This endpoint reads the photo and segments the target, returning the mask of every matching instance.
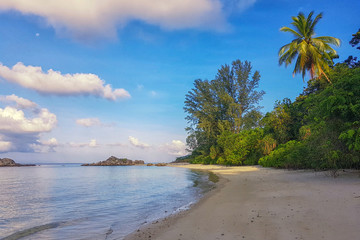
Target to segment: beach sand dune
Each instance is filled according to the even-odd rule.
[[[217,188],[188,211],[182,213],[145,226],[127,237],[126,240],[145,239],[170,240],[210,240],[214,239],[229,240],[247,239],[260,240],[279,240],[302,239],[315,240],[319,239],[338,240],[360,239],[360,178],[358,172],[344,172],[337,178],[333,178],[322,172],[315,173],[311,171],[292,171],[280,170],[257,167],[226,167],[214,166],[186,165],[182,167],[210,170],[219,175],[221,180]]]

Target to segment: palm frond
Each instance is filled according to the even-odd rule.
[[[296,41],[294,41],[289,44],[283,46],[279,51],[279,65],[281,65],[285,62],[285,66],[289,65],[297,55],[298,53],[298,45]]]
[[[300,62],[301,62],[301,57],[299,56],[296,61],[294,69],[293,74],[301,73],[302,69]]]
[[[326,43],[331,44],[337,46],[337,47],[341,45],[341,40],[337,38],[328,36],[323,36],[319,37],[313,38],[314,39],[322,41]]]
[[[301,35],[301,38],[305,37],[304,36],[304,29],[303,18],[299,16],[297,17],[293,17],[293,22],[291,23],[295,28],[297,32]]]
[[[306,37],[308,37],[312,36],[313,33],[311,27],[308,26],[311,26],[313,21],[312,17],[314,13],[315,12],[311,11],[308,16],[306,20]]]
[[[319,14],[318,14],[309,26],[309,32],[310,30],[312,34],[310,35],[313,35],[315,30],[315,27],[318,22],[322,17],[322,13],[321,13]]]
[[[288,27],[284,27],[280,28],[280,31],[285,32],[289,32],[293,34],[294,35],[296,36],[294,37],[302,38],[303,36],[299,33],[292,29]]]
[[[292,42],[281,47],[278,53],[279,56],[283,55],[285,51],[288,51],[290,49],[296,49],[298,44],[298,41],[294,40]]]

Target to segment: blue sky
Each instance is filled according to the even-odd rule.
[[[183,106],[185,95],[192,87],[195,79],[213,79],[220,66],[237,59],[251,61],[254,69],[261,72],[260,88],[266,92],[261,104],[264,112],[271,111],[275,101],[288,97],[293,100],[302,90],[304,86],[301,76],[292,77],[292,67],[279,66],[277,54],[280,47],[292,40],[291,36],[278,30],[283,26],[290,26],[291,17],[302,11],[306,14],[313,10],[317,14],[323,11],[323,19],[318,23],[316,31],[319,36],[333,36],[341,39],[342,45],[337,50],[340,56],[339,61],[343,61],[350,55],[360,55],[348,43],[352,36],[359,28],[360,1],[356,0],[333,1],[251,0],[198,0],[194,1],[178,0],[135,0],[131,1],[105,0],[91,1],[77,0],[70,7],[66,1],[54,1],[45,6],[42,1],[34,0],[26,4],[18,0],[2,0],[0,4],[0,148],[0,157],[10,157],[19,162],[91,162],[103,160],[111,155],[133,159],[143,159],[149,162],[168,162],[185,153],[186,124]]]

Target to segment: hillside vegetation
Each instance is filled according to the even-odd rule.
[[[304,77],[308,71],[310,77],[307,86],[299,96],[293,102],[287,98],[276,102],[272,111],[263,115],[258,104],[265,93],[259,89],[260,71],[254,71],[250,62],[246,61],[235,60],[229,65],[222,66],[213,80],[195,80],[193,89],[187,93],[184,107],[189,125],[187,129],[188,133],[187,145],[191,154],[181,159],[192,163],[234,165],[248,165],[259,164],[266,167],[328,169],[351,168],[360,168],[360,61],[351,55],[343,63],[334,64],[333,59],[338,57],[336,51],[330,47],[331,44],[336,46],[340,45],[340,40],[332,37],[323,37],[311,38],[314,33],[314,27],[321,17],[320,13],[313,19],[313,12],[306,17],[300,13],[297,17],[293,17],[295,30],[284,27],[280,30],[296,35],[295,39],[289,44],[282,47],[279,52],[279,63],[287,65],[295,62],[294,74],[300,73]],[[354,34],[350,43],[354,48],[360,42],[356,40],[360,32]],[[294,33],[296,29],[305,33],[304,37],[301,33]]]

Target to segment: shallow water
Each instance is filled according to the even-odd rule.
[[[137,229],[140,225],[168,215],[177,210],[185,207],[199,198],[204,189],[208,187],[206,175],[183,168],[137,166],[115,167],[81,167],[80,165],[68,164],[66,165],[45,165],[33,167],[0,168],[0,239],[121,239],[126,235]]]

